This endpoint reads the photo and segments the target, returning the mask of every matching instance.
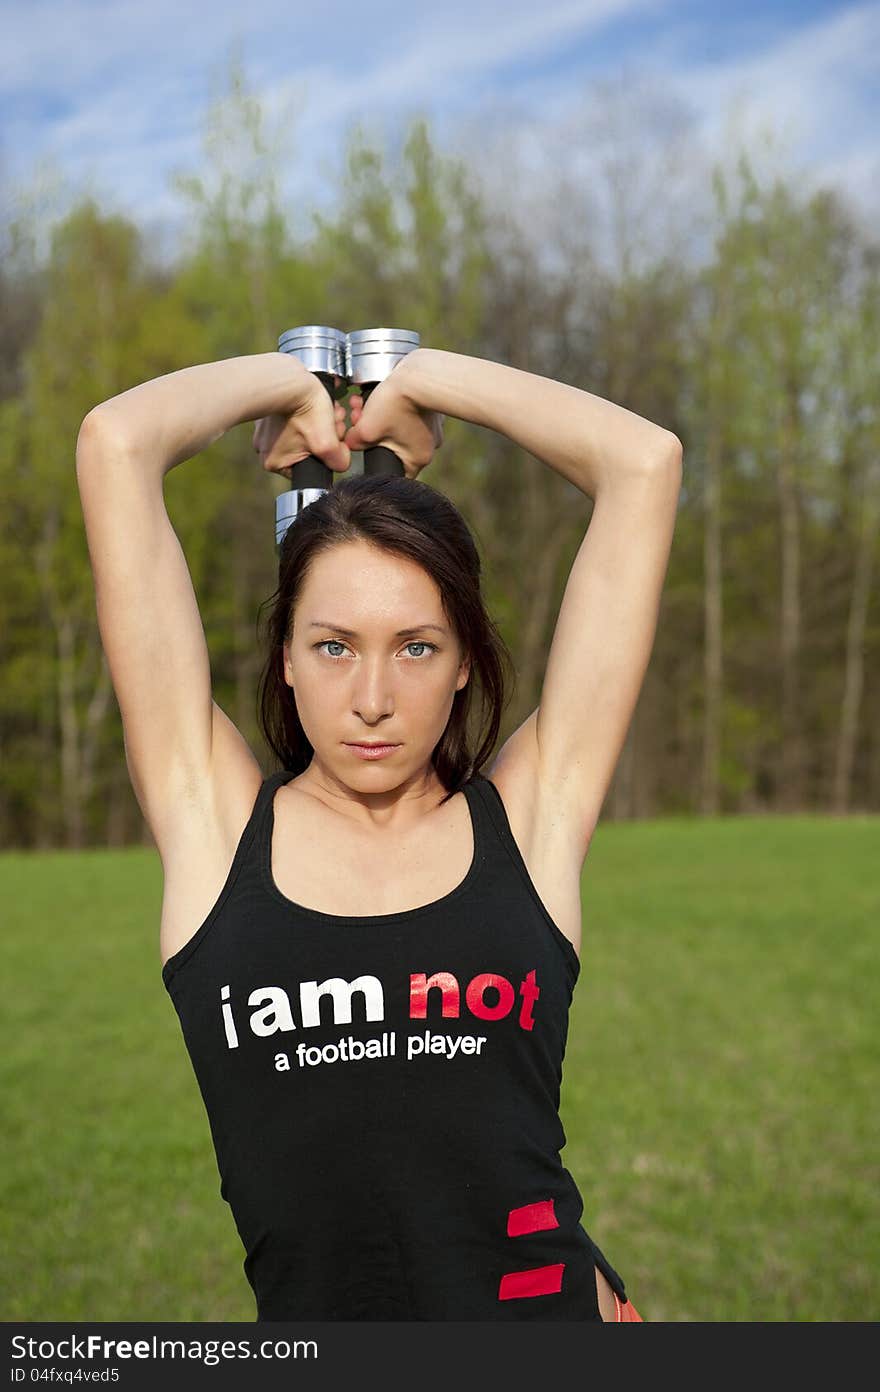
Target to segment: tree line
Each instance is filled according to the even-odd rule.
[[[0,368],[0,844],[25,848],[151,844],[125,765],[120,718],[101,645],[74,465],[79,423],[91,407],[137,383],[194,363],[276,348],[279,332],[298,323],[416,327],[426,345],[492,359],[575,384],[674,430],[684,444],[684,483],[655,646],[633,722],[603,809],[604,818],[780,812],[868,813],[880,809],[880,622],[874,578],[880,531],[880,427],[876,403],[880,251],[833,188],[802,194],[793,178],[761,179],[744,152],[733,175],[713,168],[710,252],[699,265],[660,246],[608,268],[590,250],[590,226],[556,235],[494,205],[467,160],[442,153],[422,117],[411,122],[394,165],[359,133],[352,135],[333,210],[313,211],[307,232],[296,231],[262,136],[260,105],[237,80],[207,143],[204,172],[175,179],[190,208],[188,239],[168,265],[157,262],[144,229],[84,195],[51,227],[45,256],[35,253],[35,228],[24,214],[8,223],[0,277],[4,332]],[[567,574],[590,517],[591,501],[548,467],[490,431],[448,419],[444,444],[422,478],[450,495],[472,525],[483,557],[487,599],[515,658],[518,676],[502,738],[535,706]],[[166,477],[165,502],[187,558],[206,631],[215,696],[269,768],[256,720],[257,612],[275,586],[274,493],[282,482],[263,473],[244,424]],[[233,144],[248,153],[236,164],[225,158]]]

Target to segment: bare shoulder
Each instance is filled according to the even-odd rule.
[[[536,890],[550,916],[580,954],[582,917],[580,893],[581,872],[588,847],[576,813],[566,800],[563,789],[550,780],[542,768],[536,737],[537,709],[511,735],[485,773],[501,796],[513,836]]]
[[[159,836],[153,830],[165,874],[160,935],[162,964],[193,936],[214,905],[226,881],[243,832],[249,820],[264,777],[259,763],[240,731],[214,701],[211,761],[207,769],[181,772],[173,808],[169,808]]]

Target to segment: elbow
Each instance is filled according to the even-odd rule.
[[[105,454],[110,450],[117,450],[123,445],[118,430],[100,404],[87,413],[80,425],[76,443],[75,455],[78,466],[86,457],[99,453]]]
[[[658,451],[658,457],[661,462],[681,468],[683,460],[683,444],[673,432],[664,432],[662,441]]]
[[[77,437],[75,453],[78,464],[87,450],[94,448],[99,431],[104,428],[98,417],[99,408],[96,407],[85,415],[80,425]]]
[[[99,405],[92,408],[85,416],[80,425],[77,440],[77,445],[94,440],[98,433],[106,430],[106,418],[102,413],[102,409]]]
[[[674,484],[676,493],[680,490],[683,480],[683,446],[678,437],[671,433],[665,433],[663,440],[659,444],[656,454],[652,454],[649,473],[657,473],[670,480]]]

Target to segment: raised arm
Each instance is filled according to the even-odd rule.
[[[593,512],[567,582],[547,662],[539,706],[508,739],[493,766],[523,804],[533,805],[548,837],[568,837],[572,857],[580,863],[586,855],[635,708],[652,649],[675,522],[682,472],[682,447],[675,434],[614,403],[572,386],[484,359],[426,349],[407,360],[409,393],[420,406],[493,428],[545,462],[594,500]]]
[[[141,384],[95,407],[82,422],[76,446],[76,471],[95,586],[99,628],[123,722],[125,753],[134,792],[164,860],[180,831],[181,808],[197,802],[210,806],[216,776],[259,766],[243,737],[213,700],[208,650],[186,559],[166,511],[162,484],[168,471],[215,441],[233,424],[293,409],[303,388],[312,392],[315,380],[295,358],[269,352],[193,366]]]

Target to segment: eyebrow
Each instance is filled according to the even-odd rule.
[[[438,624],[430,623],[424,623],[416,626],[399,630],[394,636],[406,636],[417,633],[426,629],[432,629],[444,634],[448,631]],[[349,630],[337,624],[324,621],[310,621],[309,627],[320,627],[342,633],[348,637],[356,638],[360,636],[356,631]]]

